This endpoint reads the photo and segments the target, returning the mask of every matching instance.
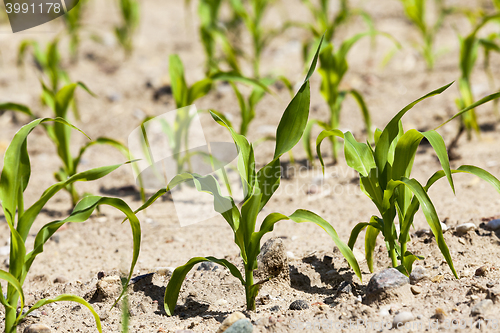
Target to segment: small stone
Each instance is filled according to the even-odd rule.
[[[42,314],[41,313],[40,311],[35,310],[33,311],[27,315],[28,317],[39,318],[40,318]]]
[[[171,267],[159,267],[155,269],[155,273],[160,276],[169,276],[173,273],[175,269]]]
[[[62,276],[59,276],[54,279],[54,283],[59,283],[64,284],[68,282],[68,279],[66,277]]]
[[[458,238],[458,242],[462,244],[462,245],[466,245],[466,243],[464,239],[462,238]]]
[[[272,312],[276,312],[281,310],[281,307],[278,305],[276,305],[270,308],[271,313]]]
[[[289,251],[287,251],[286,254],[289,259],[294,259],[296,258],[293,252]]]
[[[414,317],[412,313],[410,312],[405,311],[398,313],[394,318],[393,322],[393,326],[394,328],[398,328],[403,327],[405,323],[409,322],[414,320]]]
[[[120,101],[122,97],[120,93],[117,92],[113,92],[107,96],[108,101],[111,102],[111,103]]]
[[[390,306],[384,306],[380,308],[380,313],[379,311],[380,316],[389,316],[390,314]]]
[[[433,233],[428,229],[420,229],[416,231],[416,233],[417,237],[422,238],[420,237],[429,236]]]
[[[355,298],[354,302],[357,303],[361,303],[362,302],[362,298],[361,295],[359,295]]]
[[[100,280],[106,276],[107,276],[107,273],[103,271],[99,271],[101,272],[98,272],[97,276],[98,280]]]
[[[477,304],[471,309],[471,314],[474,315],[472,316],[485,314],[488,309],[493,305],[493,301],[490,299],[486,299],[481,301]]]
[[[198,266],[197,270],[200,271],[209,271],[216,270],[217,264],[213,263],[214,262],[210,262],[206,261],[208,262],[203,262]]]
[[[257,258],[258,264],[257,269],[254,273],[255,278],[258,280],[262,280],[272,278],[290,285],[290,273],[288,261],[289,256],[286,250],[282,238],[272,238],[264,243]]]
[[[7,269],[8,268],[10,267],[10,259],[8,258],[6,258],[3,263]]]
[[[411,286],[411,290],[414,295],[417,295],[421,293],[422,292],[421,288],[420,288],[417,286]]]
[[[249,333],[253,332],[253,326],[249,320],[245,318],[246,319],[241,319],[237,321],[226,330],[223,332],[228,333]]]
[[[441,228],[443,232],[447,231],[449,228],[445,223],[441,222],[440,221]]]
[[[485,276],[487,273],[488,272],[488,268],[485,266],[480,266],[482,267],[477,268],[475,272],[475,276]]]
[[[242,313],[237,311],[228,316],[222,323],[218,330],[217,329],[217,333],[221,333],[224,332],[231,326],[238,321],[242,319],[246,319],[245,315]]]
[[[420,281],[424,279],[428,279],[430,276],[426,269],[424,267],[420,266],[415,266],[412,270],[411,274],[410,275],[410,280],[411,284],[415,284]]]
[[[297,300],[293,302],[292,302],[289,307],[290,310],[304,310],[309,308],[309,306],[306,301],[302,300]]]
[[[339,286],[337,289],[337,294],[348,294],[352,293],[353,287],[351,283],[347,281],[343,281]]]
[[[434,283],[441,283],[443,281],[444,277],[444,275],[439,274],[431,278],[431,281]]]
[[[495,283],[491,281],[490,281],[486,283],[486,287],[489,288],[493,288],[495,285]]]
[[[409,278],[394,268],[388,268],[372,276],[369,282],[366,290],[367,294],[371,294],[383,291],[384,290],[393,288],[397,288],[409,283]]]
[[[474,223],[466,223],[459,225],[455,228],[456,232],[460,234],[464,234],[470,231],[475,229],[476,227]]]
[[[486,226],[489,229],[494,231],[500,229],[500,219],[495,219],[490,221],[489,221]]]
[[[98,297],[101,301],[110,298],[114,298],[118,296],[121,292],[122,288],[121,281],[119,276],[108,276],[103,278],[97,282],[97,287]]]
[[[43,324],[34,324],[27,327],[23,330],[23,333],[50,333],[51,331],[49,327]]]

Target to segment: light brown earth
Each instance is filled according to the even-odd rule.
[[[290,332],[295,326],[293,321],[314,323],[325,319],[338,322],[361,319],[374,322],[391,321],[397,311],[410,311],[425,324],[438,311],[446,312],[442,326],[454,319],[466,321],[468,327],[458,331],[469,332],[471,320],[471,307],[486,297],[486,284],[491,281],[498,289],[500,273],[500,234],[486,230],[483,223],[500,214],[500,194],[475,176],[455,175],[456,196],[443,180],[429,191],[440,217],[452,229],[444,234],[461,279],[454,279],[432,237],[413,237],[408,249],[427,258],[417,264],[426,267],[432,277],[443,274],[441,282],[423,281],[420,287],[422,291],[409,302],[393,302],[390,316],[381,316],[379,307],[355,303],[355,296],[336,297],[336,289],[343,280],[353,280],[361,296],[371,275],[362,261],[363,281],[355,277],[327,234],[314,225],[282,222],[267,237],[282,237],[287,250],[296,258],[290,260],[291,287],[271,282],[262,286],[261,295],[269,299],[247,315],[255,324],[255,332]],[[198,40],[195,5],[187,14],[182,1],[142,0],[141,25],[135,41],[136,48],[131,58],[125,60],[121,51],[113,42],[112,27],[119,18],[113,1],[89,1],[79,63],[64,62],[73,80],[84,81],[99,97],[93,98],[80,91],[78,97],[83,118],[76,124],[93,138],[107,136],[126,142],[129,133],[139,125],[143,114],[156,116],[176,108],[170,96],[161,102],[154,102],[147,81],[156,87],[168,82],[168,55],[177,52],[185,63],[188,82],[203,78],[204,53]],[[395,0],[354,2],[354,6],[363,6],[373,17],[377,28],[393,35],[404,46],[383,69],[379,65],[392,44],[386,39],[377,39],[376,49],[370,51],[369,39],[354,46],[349,56],[350,70],[343,83],[363,91],[376,126],[382,127],[405,105],[426,93],[458,78],[458,42],[455,29],[466,35],[470,28],[468,20],[460,16],[449,17],[437,38],[437,46],[449,51],[438,59],[434,72],[427,72],[423,61],[411,46],[420,37],[403,15],[400,3]],[[121,223],[123,216],[107,206],[85,223],[71,225],[57,233],[58,241],[50,241],[31,269],[25,287],[29,302],[70,292],[89,299],[97,282],[97,272],[116,273],[127,269],[131,260],[132,240],[129,226]],[[155,275],[152,281],[139,282],[130,290],[131,332],[173,332],[184,328],[198,332],[214,332],[229,313],[245,310],[244,290],[228,272],[220,268],[214,272],[191,271],[179,297],[177,316],[166,317],[161,304],[168,277]],[[210,255],[227,259],[241,266],[237,247],[233,244],[230,229],[222,218],[217,217],[188,227],[179,227],[172,201],[159,201],[141,215],[142,245],[134,276],[154,271],[158,267],[177,267],[192,257]],[[283,190],[276,194],[260,216],[259,222],[271,211],[291,214],[297,207],[312,210],[328,220],[346,243],[352,226],[376,213],[375,207],[359,189],[355,173],[349,170],[342,157],[337,165],[327,167],[327,186],[312,194],[310,187],[321,173],[317,166],[282,181]],[[68,59],[62,21],[57,21],[25,33],[11,34],[4,20],[0,28],[0,100],[29,104],[38,116],[50,115],[39,101],[40,88],[35,67],[29,62],[23,71],[15,67],[17,46],[27,38],[45,42],[60,34],[64,59]],[[300,29],[291,29],[275,40],[263,55],[263,73],[284,74],[295,84],[304,78],[300,44],[310,36]],[[53,173],[60,167],[54,147],[41,128],[31,134],[28,145],[32,166],[32,176],[27,192],[27,204],[32,203],[54,182]],[[461,157],[451,165],[474,164],[500,177],[499,131],[492,129],[469,141],[463,136],[456,151]],[[45,306],[40,317],[28,319],[20,328],[34,322],[45,323],[55,332],[96,332],[93,319],[87,310],[69,302]],[[459,95],[456,83],[441,95],[421,103],[403,118],[405,128],[433,129],[457,111],[454,101]],[[135,184],[130,167],[124,166],[101,180],[76,185],[79,191],[120,196],[134,209],[141,204],[136,192],[117,190]],[[276,126],[290,96],[282,90],[276,96],[266,96],[259,106],[248,137],[256,141],[269,125]],[[238,117],[238,104],[231,90],[221,88],[195,103],[199,109],[214,109]],[[36,231],[47,222],[66,216],[71,207],[69,195],[61,192],[52,199],[37,220],[28,242],[33,242]],[[284,19],[310,20],[299,0],[283,0],[266,17],[266,25],[276,25]],[[95,146],[85,154],[81,170],[125,161],[124,157],[111,148]],[[0,160],[15,133],[29,119],[7,112],[0,116]],[[414,177],[423,182],[441,166],[431,148],[421,147],[415,161]],[[120,332],[120,307],[110,309],[114,298],[92,303],[102,318],[104,332]],[[358,139],[364,136],[360,113],[352,99],[346,99],[340,129],[351,130]],[[319,92],[319,76],[312,77],[311,117],[326,120],[328,109]],[[493,92],[479,64],[472,78],[477,97]],[[478,108],[479,124],[499,129],[492,104]],[[359,18],[337,32],[337,42],[366,28]],[[272,157],[272,142],[257,147],[257,161],[261,166]],[[453,232],[453,226],[473,222],[478,228],[462,238]],[[385,269],[390,263],[384,250],[376,253],[375,272]],[[458,125],[455,121],[439,130],[448,144],[452,140]],[[311,308],[303,311],[288,311],[289,304],[298,298],[307,301]],[[0,246],[8,245],[8,226],[0,219]],[[499,320],[500,306],[497,302],[484,319]],[[86,139],[75,132],[72,150],[76,153]],[[415,231],[429,226],[420,212],[415,220]],[[207,134],[221,133],[217,123],[207,120]],[[494,55],[491,62],[495,77],[500,74],[499,58]],[[294,150],[295,160],[304,161],[305,154],[300,144]],[[457,5],[477,7],[486,1],[458,1]],[[107,43],[98,44],[89,39],[92,32],[102,36]],[[486,276],[474,277],[474,271],[482,265],[488,268]],[[5,270],[7,256],[0,256],[0,268]],[[53,283],[54,279],[63,276],[68,283]],[[120,95],[119,101],[111,102],[106,96]],[[275,304],[282,307],[277,313],[269,311]],[[363,252],[363,242],[361,238],[355,246]],[[325,262],[325,256],[333,257],[333,263]]]

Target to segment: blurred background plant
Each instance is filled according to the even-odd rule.
[[[115,34],[118,41],[124,50],[126,55],[126,56],[130,56],[133,49],[133,37],[139,25],[140,21],[140,4],[138,0],[118,0],[119,7],[121,16],[121,24],[115,27]]]

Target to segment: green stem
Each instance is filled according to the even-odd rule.
[[[11,286],[9,284],[8,289],[9,303],[13,308],[13,309],[6,307],[5,308],[5,333],[16,333],[16,323],[17,315],[16,311],[18,303],[19,295],[17,292],[12,293],[12,296],[10,290]]]
[[[404,260],[406,251],[407,251],[407,243],[405,242],[403,243],[401,243],[401,265],[406,268]]]
[[[255,301],[256,295],[252,292],[253,280],[253,269],[246,267],[245,268],[245,290],[246,296],[247,310],[251,311],[255,311],[256,307]]]

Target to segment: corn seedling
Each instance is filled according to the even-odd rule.
[[[245,26],[251,36],[252,42],[253,52],[251,59],[253,66],[253,78],[260,78],[260,63],[262,52],[266,48],[270,41],[289,27],[291,25],[287,24],[277,30],[267,30],[263,28],[262,21],[268,8],[268,6],[274,2],[274,0],[248,0],[249,8],[244,5],[244,1],[240,0],[229,0],[232,9],[234,13],[234,16],[242,19]]]
[[[5,154],[3,168],[0,180],[0,198],[3,211],[10,230],[10,263],[8,272],[0,270],[0,278],[8,283],[6,297],[0,285],[0,303],[5,307],[5,333],[15,333],[17,325],[32,312],[47,304],[62,301],[73,301],[81,304],[90,310],[95,319],[98,331],[102,332],[99,317],[90,304],[80,297],[72,295],[61,295],[52,299],[43,299],[37,302],[25,313],[16,311],[20,300],[20,309],[24,308],[25,300],[22,286],[35,259],[44,249],[44,245],[56,231],[66,223],[78,223],[86,221],[99,205],[108,205],[116,208],[124,213],[130,222],[133,234],[133,257],[128,278],[129,281],[139,255],[141,234],[139,220],[126,203],[120,199],[107,197],[91,196],[86,197],[77,204],[72,212],[66,219],[51,222],[44,225],[36,235],[32,252],[27,252],[26,243],[35,219],[46,204],[56,193],[78,181],[89,181],[96,180],[105,176],[121,165],[116,165],[97,168],[78,173],[49,187],[33,205],[26,209],[24,205],[24,193],[28,185],[31,173],[29,156],[27,148],[27,137],[36,126],[52,122],[68,128],[78,129],[62,118],[44,118],[35,120],[24,126],[16,133]]]
[[[418,30],[423,40],[421,45],[417,47],[424,59],[429,70],[432,70],[435,64],[436,59],[439,54],[434,49],[435,36],[443,24],[445,16],[451,12],[445,8],[442,0],[435,0],[438,12],[437,18],[433,25],[427,22],[426,5],[426,0],[400,0],[404,7],[404,11],[407,17]]]
[[[200,0],[198,6],[198,14],[200,21],[200,25],[199,29],[201,41],[207,58],[206,63],[206,74],[210,75],[220,70],[221,62],[225,62],[231,70],[239,72],[240,70],[237,57],[238,52],[231,44],[227,36],[227,30],[220,18],[220,11],[223,0]],[[192,0],[185,0],[186,5],[190,4]]]
[[[357,224],[352,230],[348,245],[352,249],[360,232],[366,228],[365,241],[365,254],[369,269],[373,273],[373,256],[377,236],[382,233],[393,267],[407,275],[411,274],[413,262],[422,258],[407,250],[407,244],[410,240],[410,229],[420,205],[440,250],[454,275],[458,278],[449,250],[444,239],[440,222],[434,206],[428,195],[429,188],[440,178],[446,177],[454,193],[455,192],[452,173],[466,172],[488,181],[500,193],[500,181],[483,169],[467,165],[460,166],[457,170],[451,170],[444,140],[436,130],[422,132],[412,129],[404,132],[401,119],[414,105],[427,98],[441,93],[451,85],[451,83],[424,96],[405,107],[390,121],[383,131],[377,130],[375,134],[375,144],[374,148],[369,144],[356,141],[350,132],[343,133],[339,130],[323,131],[317,139],[317,152],[323,167],[320,149],[321,142],[327,137],[336,136],[344,139],[344,151],[347,164],[359,173],[361,190],[371,199],[378,209],[380,216],[374,216],[367,222]],[[410,177],[418,146],[424,137],[431,144],[443,168],[430,177],[425,186]],[[466,108],[449,120],[491,100],[500,97],[500,93],[489,96]],[[399,229],[395,223],[396,216],[399,221]]]
[[[371,30],[373,27],[373,23],[369,14],[361,10],[349,8],[349,4],[348,0],[340,0],[339,5],[340,5],[338,13],[331,14],[330,6],[331,2],[327,0],[319,0],[316,5],[310,0],[301,0],[308,8],[313,17],[315,24],[297,24],[309,31],[314,37],[313,41],[303,44],[303,56],[305,60],[310,59],[309,54],[309,50],[311,49],[312,43],[317,43],[324,33],[325,42],[333,42],[333,39],[338,28],[348,22],[351,17],[360,15]]]
[[[109,138],[101,137],[84,145],[80,150],[77,156],[73,157],[70,151],[71,133],[68,127],[58,122],[50,124],[44,122],[42,125],[57,149],[57,153],[62,163],[60,170],[54,174],[57,181],[62,181],[71,177],[77,174],[77,169],[86,150],[90,147],[97,144],[107,145],[115,148],[123,154],[127,158],[129,158],[129,152],[127,147],[118,141]],[[54,117],[58,117],[63,119],[68,120],[68,111],[69,105],[74,97],[75,90],[79,86],[91,94],[93,94],[82,82],[70,84],[64,87],[54,95],[48,88],[44,87],[46,102],[53,110]],[[33,113],[30,108],[24,105],[13,103],[0,104],[0,110],[8,110],[20,112],[28,115],[34,119],[38,118]],[[77,204],[81,196],[77,191],[72,182],[65,188],[71,196],[73,206]],[[145,194],[141,188],[141,197],[145,201]]]
[[[73,60],[76,60],[78,55],[78,50],[80,42],[80,32],[82,28],[82,21],[83,7],[87,0],[80,0],[76,5],[63,16],[67,29],[70,39],[69,45],[70,47],[70,52],[72,56]]]
[[[500,20],[500,14],[484,17],[480,23],[476,25],[471,33],[464,38],[460,37],[460,67],[461,75],[459,81],[459,89],[460,97],[457,101],[457,106],[461,109],[473,104],[474,99],[471,82],[471,76],[474,69],[478,54],[479,47],[483,47],[486,55],[485,60],[488,61],[489,52],[494,51],[500,51],[500,47],[491,40],[478,38],[477,34],[486,24],[493,20]],[[450,145],[450,152],[455,147],[460,136],[466,130],[468,139],[471,140],[471,136],[473,129],[478,135],[480,130],[477,121],[475,110],[471,108],[471,112],[463,113],[458,133]]]
[[[238,93],[235,83],[242,83],[254,87],[255,94],[252,100],[252,108],[259,101],[268,89],[265,80],[261,81],[243,77],[236,72],[226,72],[216,71],[208,77],[196,82],[190,87],[186,82],[184,68],[181,60],[178,55],[171,55],[169,59],[169,70],[172,92],[176,105],[178,109],[191,105],[198,99],[208,94],[212,88],[214,82],[219,81],[226,81],[231,83]],[[185,169],[182,161],[189,162],[182,153],[182,145],[188,146],[188,137],[187,135],[192,119],[196,115],[188,112],[179,112],[175,121],[174,128],[169,128],[168,124],[164,123],[165,134],[174,139],[168,141],[173,144],[172,151],[176,159],[179,174]],[[242,113],[242,117],[246,117],[246,109]],[[241,94],[238,94],[238,98],[241,104]],[[149,120],[147,117],[143,124]]]
[[[122,21],[120,25],[115,27],[115,34],[118,41],[125,51],[126,55],[130,55],[133,49],[133,36],[139,24],[140,18],[140,8],[139,1],[135,0],[118,0],[119,7]]]
[[[326,130],[338,129],[340,122],[340,116],[344,99],[349,95],[353,97],[359,105],[364,121],[366,130],[369,138],[371,137],[371,120],[368,108],[361,93],[356,89],[341,90],[342,81],[349,68],[347,60],[347,56],[352,47],[362,38],[366,36],[372,36],[378,33],[373,31],[358,34],[344,41],[336,51],[332,43],[327,43],[320,53],[320,65],[318,72],[321,77],[321,94],[328,104],[330,115],[327,122],[323,122],[319,120],[310,120],[305,132],[303,143],[309,159],[312,163],[313,155],[311,145],[311,135],[312,127],[316,124]],[[337,141],[335,137],[330,137],[332,148],[332,155],[335,164],[337,158]],[[385,34],[381,34],[385,36],[390,36]]]
[[[238,134],[220,118],[212,112],[213,119],[229,131],[238,150],[238,170],[241,178],[245,196],[240,210],[231,196],[222,196],[218,181],[211,175],[203,176],[190,173],[185,173],[178,175],[171,180],[167,187],[163,188],[150,198],[136,213],[148,207],[156,200],[179,184],[185,182],[190,182],[196,186],[197,190],[212,194],[214,198],[214,207],[228,223],[234,233],[235,241],[240,250],[240,254],[244,263],[244,277],[235,265],[225,260],[212,257],[197,257],[190,260],[184,265],[177,268],[173,273],[166,289],[164,303],[165,310],[168,315],[173,315],[181,286],[188,272],[198,263],[206,261],[214,262],[228,268],[232,275],[236,277],[245,288],[247,310],[255,310],[255,300],[262,282],[254,283],[253,271],[257,268],[257,256],[260,251],[260,241],[265,234],[272,231],[276,222],[283,220],[291,220],[298,223],[305,222],[311,222],[315,223],[325,230],[332,238],[359,278],[361,278],[359,267],[353,254],[346,244],[341,241],[333,227],[326,221],[319,216],[309,211],[299,209],[289,216],[277,213],[272,213],[265,218],[259,231],[255,231],[257,217],[279,186],[281,176],[280,157],[294,147],[299,141],[305,128],[309,112],[310,100],[310,90],[309,79],[315,68],[317,62],[318,52],[315,57],[303,84],[284,112],[276,132],[276,142],[273,160],[257,172],[255,168],[254,149],[244,136]]]

